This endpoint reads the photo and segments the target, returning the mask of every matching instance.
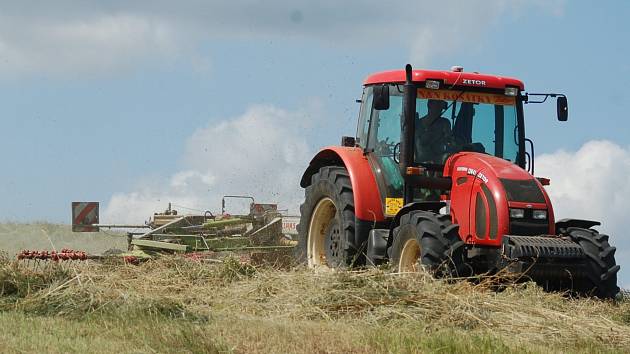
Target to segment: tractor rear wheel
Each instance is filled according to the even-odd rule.
[[[398,272],[414,272],[424,268],[437,277],[464,276],[469,274],[464,255],[465,245],[458,235],[459,226],[451,222],[450,215],[443,215],[425,211],[412,211],[400,217],[400,225],[393,230],[393,241],[391,251],[392,264]]]
[[[614,255],[617,248],[611,246],[608,242],[608,236],[603,234],[599,234],[596,230],[573,227],[568,227],[566,233],[570,238],[581,246],[587,257],[586,276],[588,280],[575,285],[574,290],[578,293],[584,295],[594,295],[603,299],[611,299],[616,297],[620,290],[617,284],[617,273],[621,267],[616,264]]]
[[[297,258],[300,263],[305,263],[310,267],[346,268],[354,265],[358,254],[357,248],[355,244],[355,225],[354,198],[350,178],[346,168],[337,166],[327,166],[322,168],[312,176],[311,183],[305,190],[305,200],[300,209],[301,216],[298,226],[298,244],[296,248]]]

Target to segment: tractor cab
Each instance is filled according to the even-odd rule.
[[[495,156],[533,172],[533,152],[526,149],[523,113],[523,105],[529,97],[521,92],[525,88],[521,81],[510,78],[463,72],[462,67],[455,67],[450,71],[412,70],[410,83],[412,94],[409,100],[405,101],[405,88],[406,74],[404,70],[383,72],[371,75],[365,80],[355,144],[363,149],[374,170],[386,216],[394,216],[403,205],[411,202],[440,200],[450,188],[450,184],[443,180],[444,166],[449,157],[460,152],[473,152]],[[412,180],[411,175],[425,183],[410,183],[405,201],[405,179]],[[400,161],[403,146],[406,163],[402,168]],[[406,119],[405,108],[412,112]],[[566,101],[561,111],[566,112]]]

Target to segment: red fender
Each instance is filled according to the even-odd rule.
[[[355,214],[356,218],[367,221],[384,221],[385,219],[379,190],[371,167],[361,148],[351,147],[331,146],[320,150],[316,156],[312,159],[301,180],[300,186],[304,188],[310,185],[312,175],[316,173],[321,167],[334,165],[339,166],[343,166],[348,170],[354,194]]]

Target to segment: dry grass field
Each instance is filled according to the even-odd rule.
[[[485,283],[449,282],[433,279],[424,274],[394,274],[384,269],[349,272],[314,272],[302,268],[282,269],[251,266],[230,258],[221,263],[202,263],[184,258],[165,258],[149,261],[136,266],[116,262],[64,262],[15,261],[13,255],[5,254],[0,259],[0,345],[3,352],[25,352],[224,353],[411,353],[426,352],[603,353],[626,353],[630,351],[630,300],[611,302],[588,299],[572,299],[543,292],[533,284],[512,285],[498,293]],[[69,247],[93,250],[110,248],[122,239],[98,240],[94,234],[94,245],[84,245],[85,235],[64,235],[63,227],[39,225],[11,225],[31,231],[30,237],[41,237],[39,229],[45,230],[57,248]],[[16,241],[12,250],[26,247]],[[44,242],[36,246],[26,248],[47,248]],[[15,229],[10,235],[21,237]]]
[[[78,249],[94,253],[102,252],[110,248],[115,248],[126,249],[126,239],[123,234],[103,231],[96,233],[72,233],[70,225],[63,225],[41,222],[39,223],[26,224],[14,223],[0,223],[0,250],[12,255],[24,249],[58,249],[69,248]]]

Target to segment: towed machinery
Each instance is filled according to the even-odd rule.
[[[87,254],[86,252],[67,249],[59,251],[39,251],[25,250],[18,254],[18,259],[47,260],[57,261],[119,258],[132,263],[157,256],[178,253],[190,258],[201,260],[212,260],[229,255],[237,255],[241,258],[256,263],[289,263],[291,259],[291,251],[295,246],[294,236],[297,217],[290,216],[278,209],[277,204],[256,203],[253,197],[228,195],[222,198],[222,210],[220,215],[214,215],[209,211],[199,214],[181,214],[171,207],[171,202],[165,211],[154,214],[144,225],[110,224],[99,223],[99,202],[72,202],[72,232],[96,232],[102,229],[116,229],[126,231],[128,250],[111,249],[102,254]],[[249,213],[242,215],[230,215],[226,209],[226,200],[241,199],[249,202]]]
[[[568,290],[578,294],[612,298],[618,293],[615,248],[609,245],[609,237],[593,229],[600,222],[575,219],[555,220],[552,204],[544,188],[551,181],[534,175],[534,143],[525,136],[524,104],[543,103],[549,98],[556,98],[558,120],[566,121],[568,117],[567,99],[565,95],[525,93],[522,81],[512,78],[466,72],[459,66],[447,71],[413,70],[408,64],[404,70],[381,72],[368,76],[364,85],[356,137],[343,137],[341,146],[324,147],[311,161],[301,180],[305,193],[299,226],[298,257],[312,267],[372,266],[390,262],[400,272],[414,271],[422,267],[439,276],[466,276],[498,272],[502,270],[523,274],[549,290]]]

